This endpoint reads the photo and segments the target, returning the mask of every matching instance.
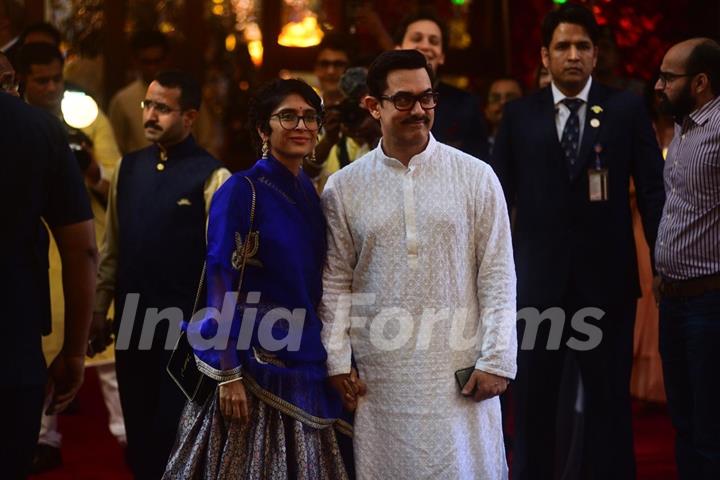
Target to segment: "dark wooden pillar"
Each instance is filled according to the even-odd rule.
[[[43,21],[45,20],[44,14],[45,6],[45,0],[25,0],[25,19],[27,24],[30,24]]]
[[[127,80],[127,71],[129,63],[128,44],[124,28],[128,10],[128,1],[106,1],[104,3],[103,49],[104,61],[105,98],[109,101],[115,93],[125,85]]]
[[[207,33],[203,0],[186,0],[183,25],[183,32],[185,36],[184,51],[180,57],[183,63],[183,68],[195,76],[198,81],[203,82],[204,56],[207,39]]]
[[[263,36],[263,45],[264,53],[263,64],[261,70],[261,81],[275,76],[281,67],[280,54],[281,47],[277,44],[277,39],[282,27],[281,23],[282,11],[282,0],[267,0],[262,2],[262,15],[260,28]]]
[[[502,28],[501,27],[502,35],[503,59],[503,75],[509,75],[512,67],[512,50],[511,35],[510,12],[509,0],[502,0],[501,8]]]

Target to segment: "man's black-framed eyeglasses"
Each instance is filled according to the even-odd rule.
[[[141,108],[145,110],[149,110],[154,108],[158,113],[163,114],[168,114],[174,111],[182,111],[182,109],[175,109],[163,103],[146,99],[141,101]]]
[[[307,130],[313,130],[311,131],[319,130],[322,124],[322,119],[317,113],[308,111],[303,116],[291,111],[284,111],[272,115],[269,117],[277,117],[282,128],[286,130],[295,130],[298,126],[301,119]]]
[[[438,100],[438,93],[435,91],[429,90],[416,95],[406,92],[399,92],[391,96],[384,95],[379,98],[382,100],[387,100],[392,102],[395,108],[399,111],[408,111],[413,109],[417,101],[423,110],[432,110],[437,106]]]
[[[658,74],[658,80],[660,84],[661,88],[663,88],[669,83],[671,83],[677,79],[685,77],[692,77],[697,74],[691,73],[683,73],[683,74],[668,72],[660,71]]]

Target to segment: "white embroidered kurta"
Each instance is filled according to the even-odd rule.
[[[515,278],[508,216],[500,184],[488,164],[431,138],[425,151],[412,158],[407,167],[377,148],[329,178],[322,197],[328,224],[328,259],[324,275],[324,293],[320,310],[330,375],[350,372],[351,350],[368,391],[359,401],[354,427],[355,459],[358,479],[502,479],[508,476],[502,433],[500,405],[497,397],[478,403],[461,395],[453,373],[468,366],[513,379],[516,371]],[[349,302],[348,294],[363,294]]]

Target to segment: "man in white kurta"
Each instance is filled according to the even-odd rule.
[[[500,479],[508,477],[503,440],[499,395],[516,372],[515,279],[508,216],[500,184],[488,164],[435,140],[431,135],[433,99],[423,95],[432,91],[422,54],[417,69],[416,58],[396,51],[383,53],[373,65],[386,75],[385,90],[371,86],[372,65],[368,80],[371,96],[365,103],[384,129],[380,146],[330,177],[322,197],[328,224],[328,257],[324,278],[324,293],[320,311],[331,379],[349,374],[353,355],[368,392],[358,399],[354,429],[355,460],[358,479],[404,478],[409,479]],[[472,366],[476,368],[463,396],[455,380],[454,371]],[[408,101],[389,98],[400,92],[415,97],[410,110],[397,110],[396,105],[406,109]]]

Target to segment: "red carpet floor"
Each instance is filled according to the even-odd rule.
[[[78,396],[78,413],[61,415],[59,421],[59,429],[63,436],[62,447],[63,466],[50,472],[30,477],[33,480],[132,480],[132,476],[125,463],[123,450],[108,429],[108,418],[95,369],[87,368],[85,378],[85,382]]]
[[[99,388],[97,377],[93,369],[88,369],[85,383],[79,395],[79,412],[72,415],[62,415],[60,421],[60,429],[63,435],[63,466],[51,472],[31,477],[32,480],[131,480],[132,478],[125,464],[123,451],[107,428],[107,415]],[[633,410],[634,417],[635,447],[639,480],[668,480],[676,478],[673,448],[673,431],[664,407],[648,408],[636,403]]]

